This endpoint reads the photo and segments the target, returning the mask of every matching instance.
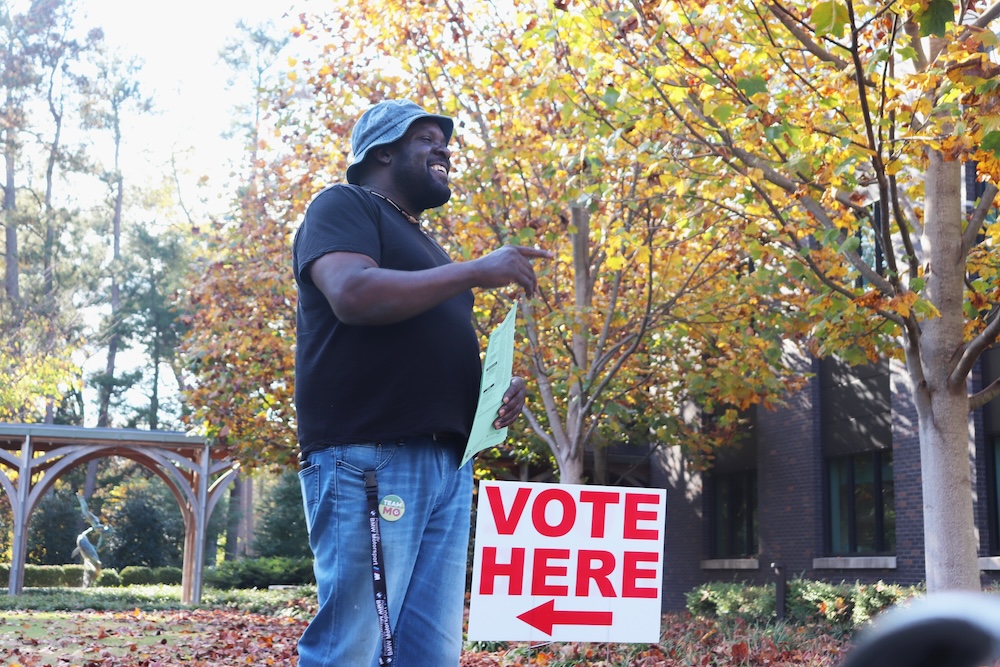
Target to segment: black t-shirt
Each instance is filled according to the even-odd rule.
[[[408,436],[445,433],[467,438],[473,422],[481,375],[478,337],[472,323],[473,293],[466,291],[413,318],[386,326],[358,326],[342,324],[335,316],[325,297],[308,276],[313,261],[330,252],[344,251],[365,254],[383,268],[416,272],[451,262],[446,252],[387,202],[354,185],[335,185],[323,191],[311,202],[293,243],[294,276],[298,288],[295,393],[299,445],[304,454],[334,444],[389,442]]]

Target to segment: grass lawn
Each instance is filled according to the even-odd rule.
[[[234,665],[295,665],[295,644],[305,621],[222,609],[167,610],[147,612],[136,609],[132,611],[0,611],[0,666],[9,667],[78,666],[82,667],[113,666],[157,667],[169,665],[213,666]]]

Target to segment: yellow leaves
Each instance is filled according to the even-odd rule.
[[[669,80],[670,77],[673,72],[672,68],[664,65],[659,65],[654,68],[653,73],[653,79],[664,82]]]
[[[977,171],[981,174],[988,176],[991,181],[995,184],[1000,184],[1000,158],[995,152],[982,150],[977,150],[973,157],[977,162]],[[997,243],[1000,244],[1000,238]]]
[[[933,109],[933,104],[931,99],[925,96],[921,96],[913,106],[913,112],[925,117],[930,115]]]
[[[668,86],[666,89],[668,100],[674,104],[681,104],[687,99],[689,92],[687,88],[676,86]]]
[[[607,267],[612,271],[620,271],[626,266],[626,261],[624,257],[620,255],[613,255],[607,258],[606,263]]]
[[[636,251],[635,256],[635,260],[640,263],[644,264],[648,262],[651,256],[651,251],[648,245],[641,245]]]
[[[887,307],[905,318],[909,317],[913,304],[918,300],[918,295],[912,291],[907,291],[890,299],[887,304]]]

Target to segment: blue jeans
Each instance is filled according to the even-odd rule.
[[[471,463],[457,469],[461,454],[454,446],[442,445],[429,438],[417,437],[399,443],[334,446],[309,455],[309,466],[298,471],[318,587],[319,611],[301,636],[298,646],[300,667],[377,667],[382,644],[373,593],[370,533],[363,470],[376,468],[379,500],[394,494],[405,504],[401,518],[395,521],[379,519],[391,623],[396,647],[395,667],[456,667],[460,661],[471,506],[472,476]]]

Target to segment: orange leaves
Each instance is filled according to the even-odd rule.
[[[246,201],[234,218],[233,226],[216,229],[202,241],[207,255],[196,266],[189,297],[193,313],[183,348],[197,379],[185,396],[193,411],[188,423],[209,437],[217,437],[229,453],[251,467],[262,462],[283,462],[289,460],[293,451],[292,403],[293,349],[290,338],[293,325],[295,296],[293,283],[282,269],[286,266],[290,232],[284,224],[258,212],[256,201]]]
[[[950,136],[946,137],[940,142],[939,149],[946,161],[953,161],[967,159],[975,152],[976,148],[972,137],[964,133],[959,136]]]
[[[906,291],[894,297],[889,297],[873,289],[853,299],[854,304],[859,308],[882,313],[894,313],[904,318],[910,317],[913,305],[919,298],[915,291]]]
[[[946,72],[947,77],[955,83],[976,84],[988,82],[1000,77],[1000,65],[993,63],[987,53],[979,53],[973,52],[947,67]]]
[[[737,664],[744,664],[748,661],[750,654],[749,646],[744,640],[736,643],[731,646],[731,652],[732,660]]]

